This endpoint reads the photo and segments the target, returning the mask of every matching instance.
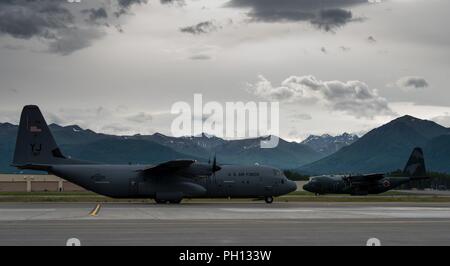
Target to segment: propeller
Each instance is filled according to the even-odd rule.
[[[216,153],[214,156],[212,168],[212,172],[214,173],[222,169],[221,168],[221,167],[217,165]]]

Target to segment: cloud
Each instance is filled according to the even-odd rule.
[[[90,9],[86,9],[82,10],[82,13],[88,14],[89,18],[87,19],[88,21],[96,23],[99,20],[104,20],[108,18],[108,16],[107,11],[103,8],[92,8]]]
[[[203,21],[205,22],[201,22],[195,25],[184,27],[180,28],[180,31],[184,33],[187,33],[195,35],[206,34],[217,30],[220,28],[221,28],[218,24],[213,21]]]
[[[397,87],[404,89],[420,89],[425,88],[429,86],[429,83],[423,77],[415,76],[406,76],[408,77],[403,77],[396,81],[395,83]]]
[[[345,82],[339,81],[322,81],[317,79],[313,76],[292,76],[286,79],[278,86],[273,86],[271,82],[264,77],[260,75],[259,80],[254,84],[249,84],[248,88],[250,92],[260,97],[270,101],[277,101],[294,104],[302,104],[306,105],[317,104],[325,106],[331,110],[336,111],[341,111],[357,118],[371,118],[381,115],[392,115],[393,113],[384,97],[379,96],[376,90],[372,89],[366,84],[360,81],[349,81]]]
[[[341,27],[350,22],[354,19],[351,11],[349,11],[342,9],[329,9],[327,10],[321,10],[318,15],[315,19],[311,20],[311,23],[320,29],[322,29],[326,31],[332,31],[336,28]]]
[[[373,36],[369,36],[367,39],[368,42],[371,43],[376,43],[377,41]]]
[[[67,121],[59,115],[54,113],[47,113],[46,115],[46,119],[49,124],[55,124],[62,125],[67,124]]]
[[[140,112],[140,113],[127,117],[127,121],[128,120],[132,122],[141,123],[149,122],[153,120],[153,115],[144,112]]]
[[[446,127],[450,127],[450,114],[448,113],[443,114],[445,115],[438,116],[431,119],[433,121],[441,125]]]
[[[118,17],[119,17],[125,14],[129,13],[129,11],[132,5],[136,5],[147,4],[148,0],[117,0],[118,4],[118,9],[113,13]]]
[[[99,31],[95,29],[90,28],[76,29],[71,28],[59,33],[59,36],[48,44],[48,51],[54,53],[64,55],[68,55],[74,52],[88,47],[92,44],[94,40],[98,39],[104,36],[106,34],[102,31]]]
[[[131,127],[124,125],[120,123],[112,123],[106,125],[101,128],[101,131],[116,135],[125,135],[129,133],[129,132],[133,130]]]
[[[288,135],[289,137],[293,137],[295,138],[299,137],[300,134],[298,130],[294,129],[293,129],[289,131]]]
[[[19,111],[15,109],[13,110],[0,108],[0,123],[8,123],[17,124],[19,123],[20,113]]]
[[[17,1],[7,1],[0,2],[0,33],[7,34],[15,38],[28,39],[36,36],[48,39],[55,38],[57,32],[70,26],[74,21],[74,17],[70,11],[62,6],[60,2],[52,1],[29,1],[19,0]]]
[[[354,18],[352,12],[347,8],[360,4],[368,4],[368,0],[324,0],[320,1],[314,0],[279,0],[275,1],[271,0],[231,0],[225,5],[228,7],[249,9],[248,15],[251,21],[256,22],[299,22],[303,21],[310,22],[313,26],[326,31],[331,31],[352,21],[361,20]]]
[[[147,0],[118,0],[118,3],[121,8],[129,9],[132,5],[137,4],[144,4],[148,2]]]
[[[196,54],[198,55],[194,55],[190,57],[189,58],[189,59],[194,60],[209,60],[213,58],[209,55],[203,54]]]
[[[291,115],[292,118],[298,120],[311,120],[312,118],[313,117],[309,114],[301,113],[297,114],[295,114]]]
[[[163,5],[173,5],[184,6],[186,4],[184,0],[160,0],[160,3]]]
[[[49,47],[48,51],[66,55],[78,50],[85,48],[91,45],[93,41],[102,37],[105,35],[104,27],[109,27],[110,24],[120,25],[121,21],[118,17],[129,12],[132,5],[147,3],[147,0],[125,0],[103,1],[90,1],[82,2],[84,8],[82,10],[79,5],[64,1],[46,0],[9,0],[0,2],[0,36],[7,35],[17,39],[28,40],[35,39],[44,43]],[[108,14],[114,14],[117,16],[111,16]]]
[[[188,58],[191,60],[209,60],[214,59],[219,52],[220,48],[216,46],[208,45],[202,45],[198,46],[192,47],[186,50],[186,53],[188,53],[187,59]]]

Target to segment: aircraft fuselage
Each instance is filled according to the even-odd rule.
[[[312,177],[303,187],[304,190],[314,193],[319,194],[344,194],[357,195],[378,194],[386,192],[410,181],[410,177],[385,177],[379,180],[376,180],[372,182],[356,183],[355,181],[354,183],[350,182],[343,176],[329,175],[331,176],[322,176]]]
[[[212,197],[210,198],[229,197],[252,198],[284,195],[297,189],[295,182],[288,180],[280,170],[274,168],[262,166],[222,166],[220,170],[212,174],[207,172],[203,173],[194,167],[188,172],[182,172],[170,174],[164,174],[149,176],[141,171],[149,166],[131,165],[54,165],[49,172],[96,193],[115,198],[150,198],[176,201],[185,198]],[[195,163],[200,168],[210,167],[205,164]]]

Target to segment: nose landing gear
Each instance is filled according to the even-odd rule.
[[[265,201],[267,204],[271,204],[273,201],[273,197],[271,196],[267,196],[265,197]]]

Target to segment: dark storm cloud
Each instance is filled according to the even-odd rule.
[[[117,17],[119,17],[124,14],[127,14],[132,5],[138,5],[145,4],[149,1],[147,0],[117,0],[119,8],[118,9],[116,12],[114,12]]]
[[[419,89],[428,87],[429,85],[428,81],[425,78],[417,76],[406,76],[408,77],[403,77],[399,79],[396,83],[397,86],[401,88],[406,88],[404,89],[410,88]]]
[[[212,32],[212,31],[216,31],[219,27],[217,24],[212,21],[204,21],[192,26],[189,26],[180,28],[180,31],[184,33],[188,33],[196,35],[202,34],[206,34]]]
[[[108,14],[113,13],[118,17],[129,12],[131,6],[137,4],[142,4],[147,3],[147,0],[139,0],[93,1],[78,3],[71,3],[61,0],[2,0],[0,3],[0,35],[7,35],[17,39],[24,39],[26,40],[34,38],[47,44],[50,52],[60,53],[65,55],[84,48],[90,46],[93,41],[105,35],[101,27],[109,26],[109,23],[119,24],[118,19],[113,19]],[[105,23],[96,23],[100,20]],[[83,10],[79,7],[85,7]]]
[[[69,28],[62,32],[61,32],[56,40],[49,43],[48,46],[48,51],[52,53],[56,53],[62,55],[68,55],[78,50],[91,46],[94,40],[104,37],[105,33],[94,28]]]
[[[315,19],[311,21],[311,23],[319,28],[324,30],[327,31],[331,31],[335,28],[343,26],[354,19],[351,11],[349,11],[342,9],[329,9],[327,10],[321,10],[318,15]]]
[[[17,38],[28,39],[37,36],[47,39],[51,39],[56,37],[59,30],[69,27],[74,21],[74,17],[70,11],[62,6],[60,2],[52,1],[30,1],[18,0],[16,1],[4,1],[0,2],[0,33],[11,35],[13,37]]]
[[[177,5],[185,5],[185,1],[183,0],[160,0],[160,3],[164,5],[168,5],[172,4]]]
[[[250,9],[248,15],[251,21],[260,22],[294,22],[307,21],[320,29],[327,31],[331,31],[336,28],[343,26],[348,23],[355,20],[352,12],[346,9],[359,4],[369,3],[367,0],[324,0],[320,1],[314,0],[279,0],[275,1],[271,0],[231,0],[225,5],[229,7]]]
[[[307,12],[292,10],[263,10],[256,12],[251,12],[248,14],[251,18],[252,21],[259,22],[287,22],[308,21],[312,20],[316,17],[314,14]]]
[[[91,22],[97,22],[98,20],[107,19],[108,17],[107,11],[103,8],[102,7],[100,8],[94,8],[82,10],[82,14],[83,13],[88,15],[88,20]]]
[[[128,8],[134,4],[143,4],[149,2],[146,0],[118,0],[118,3],[120,7],[124,8]]]

